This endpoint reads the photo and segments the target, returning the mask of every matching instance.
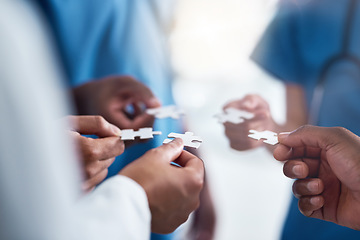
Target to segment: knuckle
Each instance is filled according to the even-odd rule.
[[[156,159],[156,155],[157,156],[161,155],[161,151],[157,148],[152,149],[148,150],[146,154],[149,155],[155,156]]]
[[[90,159],[94,161],[100,159],[100,157],[102,153],[101,149],[95,146],[93,146],[93,147],[89,149],[89,153],[88,154]]]
[[[204,177],[200,174],[194,174],[191,181],[192,183],[193,189],[198,192],[199,192],[203,189],[204,183]]]
[[[342,136],[340,135],[344,135],[349,131],[343,127],[333,127],[332,130],[334,134],[338,135]]]
[[[89,166],[85,168],[85,175],[89,178],[93,177],[96,173],[96,169],[92,166]]]
[[[108,122],[101,116],[94,116],[95,126],[99,129],[106,129],[108,126]]]
[[[122,142],[120,138],[119,141],[117,148],[118,150],[118,155],[122,154],[123,152],[124,154],[125,148],[125,144],[123,140]]]
[[[174,225],[174,229],[175,229],[180,225],[184,223],[188,220],[189,216],[190,215],[185,213],[183,214],[181,215],[183,216],[180,216],[176,225],[175,227]]]
[[[300,127],[299,126],[298,131],[304,132],[302,131],[308,131],[312,129],[314,127],[310,125],[304,125]]]
[[[195,210],[199,208],[201,203],[200,204],[200,200],[198,197],[197,201],[195,201],[193,208],[193,210]]]
[[[257,96],[254,94],[246,94],[243,99],[246,100],[251,100],[255,98]]]
[[[264,118],[266,119],[270,119],[271,118],[271,114],[269,110],[268,109],[264,109],[263,112]]]
[[[131,82],[136,81],[137,83],[137,81],[133,76],[129,75],[127,75],[123,76],[124,80],[125,78],[126,80]]]

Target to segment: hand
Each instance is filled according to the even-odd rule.
[[[262,145],[262,141],[256,141],[247,137],[251,129],[260,131],[265,130],[274,130],[276,125],[274,121],[271,116],[270,109],[268,103],[264,99],[257,95],[246,95],[243,99],[230,102],[223,107],[224,110],[230,107],[250,112],[255,115],[253,119],[247,120],[240,124],[234,124],[228,122],[224,123],[225,129],[225,133],[229,140],[231,148],[242,151],[258,147]]]
[[[124,145],[119,136],[121,132],[119,128],[109,123],[103,118],[99,116],[70,116],[66,118],[73,124],[73,128],[70,133],[77,143],[85,174],[86,179],[83,184],[83,188],[85,191],[89,191],[106,178],[108,171],[108,167],[112,164],[115,159],[115,157],[123,153],[124,149]],[[95,139],[82,136],[79,134],[95,135],[100,138]]]
[[[274,152],[274,157],[281,161],[287,161],[284,166],[284,174],[290,178],[300,179],[294,182],[293,189],[294,195],[299,198],[299,210],[306,216],[320,219],[332,222],[358,230],[360,230],[360,138],[344,128],[323,128],[319,127],[305,126],[289,134],[280,134],[279,137],[280,144]]]
[[[145,155],[126,166],[119,174],[126,176],[134,180],[143,187],[147,195],[152,216],[152,231],[156,233],[161,233],[163,234],[173,232],[178,226],[186,221],[190,213],[199,207],[199,196],[203,187],[204,177],[204,166],[201,160],[188,152],[183,150],[183,143],[181,139],[176,139],[169,143],[148,151]],[[169,164],[173,161],[182,166],[181,168]]]
[[[73,89],[73,94],[80,115],[102,115],[106,120],[122,129],[138,129],[144,127],[151,127],[154,122],[154,117],[145,113],[141,107],[152,108],[160,107],[161,105],[158,99],[153,94],[150,89],[143,84],[128,76],[112,76],[99,80],[90,82]],[[134,111],[135,112],[129,113],[126,108],[131,105]]]

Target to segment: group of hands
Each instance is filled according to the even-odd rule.
[[[299,200],[299,209],[306,216],[329,221],[355,229],[360,229],[360,159],[360,138],[344,128],[325,128],[310,126],[303,126],[292,132],[278,134],[279,144],[274,150],[274,157],[284,163],[283,171],[287,177],[297,179],[293,185],[293,193]],[[77,144],[85,175],[83,186],[84,191],[90,191],[106,178],[109,166],[114,162],[115,158],[124,152],[126,146],[120,137],[121,129],[134,129],[153,126],[154,118],[142,109],[160,107],[161,104],[148,87],[128,76],[113,76],[84,84],[72,90],[79,115],[67,117],[72,127],[69,132]],[[182,139],[175,139],[171,143],[152,149],[120,171],[119,174],[131,178],[144,188],[147,196],[152,217],[151,230],[157,233],[170,233],[187,220],[189,214],[198,208],[200,203],[200,195],[203,189],[205,172],[203,161],[193,154],[184,150]],[[246,137],[250,129],[265,130],[278,130],[276,123],[272,118],[269,106],[265,100],[256,95],[248,95],[242,99],[230,102],[224,108],[232,107],[254,113],[255,117],[241,124],[224,123],[225,133],[229,140],[231,147],[237,150],[245,150],[259,147],[262,143]],[[212,232],[197,233],[207,239]],[[125,110],[130,104],[134,110],[131,114]],[[97,135],[96,140],[83,135]],[[179,164],[181,168],[173,166],[171,162]],[[212,220],[208,225],[215,225]]]
[[[280,133],[278,137],[279,143],[276,147],[271,149],[275,158],[284,163],[283,171],[286,176],[295,180],[292,188],[294,196],[298,198],[298,206],[301,213],[306,216],[332,222],[344,226],[360,231],[360,138],[345,128],[337,127],[330,128],[310,126],[302,126],[294,131]],[[225,133],[229,140],[231,147],[237,150],[246,150],[258,147],[264,143],[246,137],[251,129],[262,130],[270,130],[278,132],[282,129],[273,121],[268,103],[258,95],[247,95],[242,99],[233,101],[225,105],[224,109],[231,107],[254,113],[255,117],[241,124],[224,123]]]
[[[114,162],[115,158],[123,153],[127,145],[120,139],[121,129],[138,129],[144,127],[151,127],[154,122],[154,117],[146,113],[143,109],[160,107],[161,103],[154,95],[150,89],[140,82],[129,76],[112,76],[106,78],[90,82],[72,89],[73,100],[76,105],[78,115],[65,117],[72,128],[68,130],[71,138],[75,140],[84,171],[84,179],[82,186],[85,193],[91,191],[106,178],[110,165]],[[173,231],[188,219],[190,213],[198,209],[204,186],[204,164],[201,159],[185,150],[181,139],[176,139],[169,143],[150,150],[141,157],[129,164],[118,173],[135,181],[144,189],[147,196],[152,218],[151,223],[152,232],[165,234]],[[202,232],[200,227],[193,234],[197,235],[196,239],[212,239],[206,237],[212,234],[213,228]],[[175,167],[169,163],[176,162],[180,167]],[[133,110],[130,114],[127,110],[130,105]],[[86,135],[94,135],[99,138],[86,137]],[[215,224],[211,222],[210,226]]]

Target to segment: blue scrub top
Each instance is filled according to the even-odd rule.
[[[305,89],[307,104],[310,110],[314,89],[319,81],[320,74],[323,70],[326,62],[332,57],[340,53],[343,41],[344,28],[350,0],[306,0],[293,2],[294,1],[284,1],[280,3],[278,13],[268,27],[254,51],[251,58],[267,71],[285,83],[301,85]],[[332,75],[339,67],[348,72],[359,71],[360,66],[355,66],[344,59],[329,69],[329,76],[325,83],[325,92],[320,110],[317,114],[319,118],[317,124],[321,126],[341,126],[349,129],[359,135],[360,131],[360,77],[350,77],[346,74]],[[328,222],[305,217],[298,210],[297,199],[293,197],[283,230],[282,239],[303,240],[360,239],[360,232]],[[350,52],[360,58],[360,31],[356,31],[360,26],[360,3],[357,7],[354,22],[354,26],[351,30]]]
[[[42,2],[55,33],[57,39],[68,77],[70,86],[78,86],[94,79],[98,79],[110,75],[131,75],[148,86],[161,101],[165,105],[174,104],[172,93],[172,82],[173,76],[167,46],[167,34],[171,26],[172,8],[175,1],[148,0],[47,0]],[[182,132],[182,124],[177,120],[165,119],[163,120],[156,120],[154,128],[164,133],[160,136],[155,136],[153,140],[145,143],[135,145],[127,149],[114,163],[109,170],[109,176],[115,175],[127,164],[141,156],[148,150],[161,145],[169,132]],[[171,239],[171,236],[155,235],[151,239]]]

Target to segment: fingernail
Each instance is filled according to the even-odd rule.
[[[122,135],[121,134],[121,130],[117,127],[116,126],[111,124],[110,127],[111,125],[111,129],[113,132],[114,133],[118,136]]]
[[[312,182],[307,183],[307,187],[309,191],[314,192],[318,191],[319,187],[319,186],[318,182],[314,181],[310,181]]]
[[[310,203],[315,206],[318,206],[320,203],[320,198],[318,197],[314,197],[310,198]]]
[[[180,138],[176,138],[171,142],[174,143],[179,144],[183,144],[183,140]]]
[[[302,173],[302,167],[300,165],[296,165],[292,168],[292,172],[297,176],[300,176]]]

